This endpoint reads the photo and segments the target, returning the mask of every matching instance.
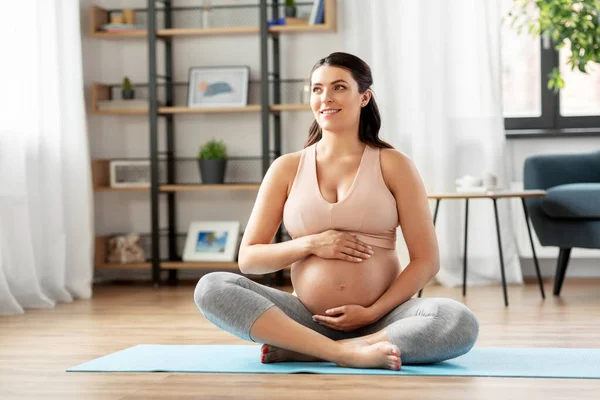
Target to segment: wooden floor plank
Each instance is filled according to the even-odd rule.
[[[248,343],[216,328],[200,314],[193,302],[193,284],[182,283],[179,287],[161,287],[156,289],[144,284],[95,286],[93,299],[58,305],[55,309],[29,310],[23,315],[0,317],[0,399],[190,399],[194,398],[261,399],[350,399],[359,398],[486,399],[599,398],[600,380],[505,378],[350,376],[316,375],[124,373],[65,373],[67,368],[137,344],[244,344]],[[600,347],[600,279],[570,279],[566,280],[561,298],[551,296],[552,282],[546,282],[545,287],[549,297],[543,302],[536,283],[508,287],[510,307],[504,308],[501,286],[470,287],[465,299],[460,288],[427,287],[424,296],[454,298],[467,304],[479,318],[480,334],[476,347]],[[280,288],[291,293],[291,287]]]

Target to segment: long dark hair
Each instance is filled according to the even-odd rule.
[[[335,52],[320,60],[313,66],[310,76],[318,68],[324,65],[338,67],[348,70],[352,75],[358,86],[359,93],[363,93],[373,85],[373,80],[370,67],[360,58],[351,54],[340,52]],[[386,148],[393,148],[393,146],[378,137],[381,124],[381,116],[377,105],[373,95],[367,105],[361,108],[359,124],[359,139],[363,142],[371,145],[375,147]],[[305,145],[307,147],[319,141],[322,137],[322,129],[314,119],[309,128],[309,132],[308,139]]]

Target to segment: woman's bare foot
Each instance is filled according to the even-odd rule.
[[[270,363],[291,361],[306,362],[319,362],[324,360],[311,356],[291,351],[267,344],[263,344],[261,348],[261,363]],[[366,346],[372,344],[365,339],[357,338],[351,339],[340,340],[337,342],[353,346]]]
[[[379,342],[366,346],[355,346],[349,345],[342,354],[341,359],[337,364],[344,367],[363,368],[379,368],[395,370],[399,370],[401,365],[400,352],[399,348],[389,342]]]
[[[324,361],[320,359],[312,356],[299,353],[284,349],[271,345],[267,344],[263,344],[261,348],[261,363],[270,363],[292,361],[309,362],[313,362]]]
[[[394,345],[389,342],[380,342],[373,344],[367,344],[354,340],[345,340],[345,348],[341,360],[337,364],[344,367],[365,368],[379,368],[395,370],[399,370],[401,366],[400,350]],[[310,362],[319,362],[324,360],[311,356],[276,347],[268,344],[264,344],[261,349],[262,353],[261,360],[262,363],[269,363],[289,361]]]

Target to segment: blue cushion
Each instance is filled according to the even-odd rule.
[[[571,218],[600,219],[600,183],[575,183],[573,184],[566,184],[553,187],[547,190],[547,195],[542,199],[541,206],[544,212],[551,217],[556,218]]]

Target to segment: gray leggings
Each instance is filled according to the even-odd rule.
[[[400,305],[374,323],[349,332],[338,331],[322,326],[312,320],[312,314],[297,297],[286,292],[258,284],[243,276],[227,272],[213,272],[202,277],[195,288],[194,300],[203,315],[216,326],[246,340],[256,342],[250,335],[251,328],[257,319],[270,307],[276,306],[288,316],[299,323],[333,340],[339,340],[360,337],[385,329],[391,342],[400,347],[402,364],[423,364],[434,363],[457,357],[468,352],[473,347],[478,335],[478,322],[473,313],[463,304],[455,300],[443,298],[413,298]]]

